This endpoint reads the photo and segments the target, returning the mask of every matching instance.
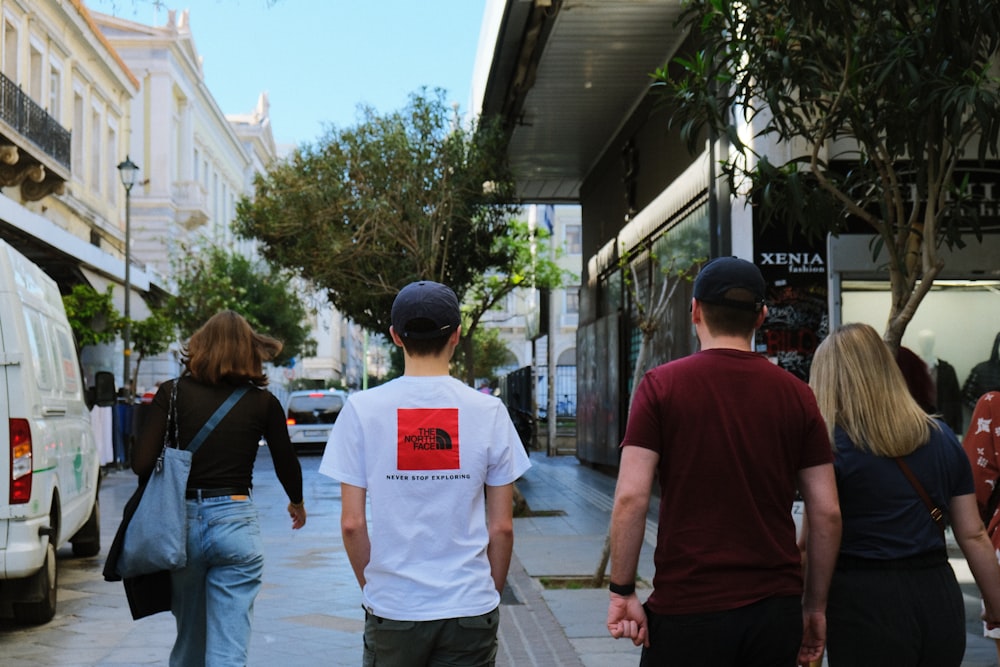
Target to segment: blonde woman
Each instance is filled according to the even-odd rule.
[[[831,585],[827,612],[828,664],[861,667],[872,665],[958,667],[966,650],[963,595],[948,561],[943,529],[933,519],[929,508],[896,459],[908,467],[932,503],[948,520],[985,600],[984,619],[992,625],[1000,621],[1000,568],[978,513],[970,464],[954,433],[942,422],[926,414],[914,400],[888,347],[873,328],[864,324],[848,324],[836,330],[819,346],[813,360],[810,381],[834,445],[836,476],[843,520],[843,533],[837,567]]]

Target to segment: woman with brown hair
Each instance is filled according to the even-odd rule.
[[[133,453],[132,469],[141,477],[147,477],[155,466],[169,426],[171,438],[182,448],[193,439],[217,409],[239,388],[248,388],[205,439],[193,456],[187,491],[188,534],[186,567],[172,572],[172,610],[179,631],[168,664],[178,667],[246,665],[254,601],[261,587],[263,566],[261,535],[252,496],[252,473],[261,438],[266,439],[277,476],[289,498],[288,510],[294,530],[305,525],[301,469],[290,441],[279,401],[264,388],[268,382],[262,366],[282,349],[280,341],[255,332],[244,318],[233,311],[222,311],[208,320],[189,340],[182,358],[186,370],[179,379],[164,382],[157,391]]]
[[[865,324],[848,324],[831,333],[816,350],[809,379],[835,448],[834,462],[843,521],[842,541],[827,606],[827,640],[829,665],[957,666],[961,664],[965,649],[964,600],[946,552],[944,521],[948,522],[986,601],[984,617],[991,624],[1000,621],[1000,570],[977,509],[969,461],[954,434],[943,422],[925,413],[912,397],[889,348],[873,328]],[[944,514],[940,523],[933,518],[930,506]]]

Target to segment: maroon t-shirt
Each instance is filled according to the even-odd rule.
[[[690,614],[737,608],[769,597],[802,594],[802,574],[791,511],[798,470],[833,461],[826,428],[809,386],[757,353],[712,348],[658,367],[646,373],[634,397],[622,446],[639,446],[658,452],[661,495],[653,593],[647,602],[653,612],[664,614]]]

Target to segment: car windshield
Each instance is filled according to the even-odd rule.
[[[290,423],[299,424],[330,424],[334,423],[344,404],[343,396],[333,394],[313,393],[313,394],[294,396],[290,398],[287,415]]]

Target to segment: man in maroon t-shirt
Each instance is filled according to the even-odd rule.
[[[632,401],[622,451],[611,529],[611,576],[608,628],[614,638],[626,637],[643,647],[641,666],[684,665],[793,665],[819,659],[825,644],[825,602],[841,536],[840,514],[828,433],[809,386],[752,350],[753,334],[766,318],[765,283],[758,268],[745,260],[727,256],[707,263],[695,281],[691,316],[701,345],[700,352],[652,369],[643,378]],[[661,489],[653,591],[644,605],[637,598],[634,585],[652,484],[658,476]],[[797,489],[805,499],[810,529],[804,579],[791,508]]]

